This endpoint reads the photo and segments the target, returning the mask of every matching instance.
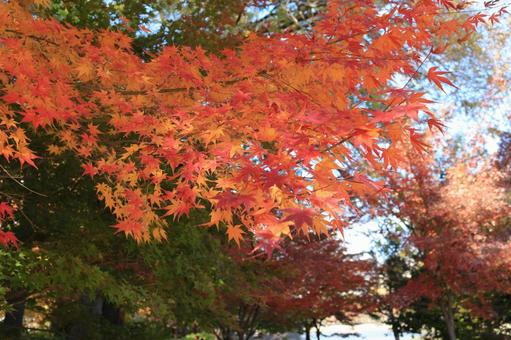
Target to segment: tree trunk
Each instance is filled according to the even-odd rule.
[[[11,336],[21,336],[23,328],[23,323],[25,307],[25,302],[24,300],[12,304],[11,307],[12,307],[11,311],[7,312],[3,321],[3,326],[7,334]]]
[[[84,340],[89,337],[87,333],[88,331],[87,322],[91,322],[93,319],[98,318],[102,315],[103,310],[104,300],[100,294],[96,293],[95,295],[91,296],[87,294],[82,294],[80,301],[85,314],[83,319],[75,320],[72,324],[66,338],[68,340]]]
[[[310,333],[310,328],[311,328],[307,323],[305,326],[305,334],[306,340],[311,340]]]
[[[247,304],[241,303],[239,307],[238,316],[238,325],[236,333],[239,340],[248,340],[253,337],[257,329],[258,319],[260,309],[259,305],[255,304]]]
[[[316,329],[316,332],[317,340],[320,340],[321,332],[320,330],[321,322],[318,322],[315,318],[313,321],[315,329]]]
[[[400,326],[398,320],[395,316],[392,310],[392,309],[388,312],[390,312],[389,319],[392,329],[393,334],[394,336],[394,340],[400,340]]]
[[[400,340],[400,333],[397,326],[398,325],[392,324],[392,329],[394,337],[394,340]]]
[[[122,309],[106,300],[103,302],[102,311],[102,315],[104,319],[108,320],[111,324],[122,326],[124,323],[124,314],[122,310]]]
[[[228,328],[225,328],[221,327],[215,331],[215,336],[217,339],[218,340],[232,340],[233,338],[232,334],[234,333]]]
[[[9,293],[6,297],[6,302],[10,305],[12,309],[6,313],[3,322],[3,327],[6,333],[10,336],[20,337],[23,329],[23,322],[25,309],[26,299],[26,290],[17,290]]]
[[[442,303],[442,305],[443,315],[446,326],[449,339],[450,340],[456,340],[455,326],[454,322],[453,305],[452,297],[449,293],[446,300]]]

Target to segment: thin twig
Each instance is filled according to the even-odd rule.
[[[4,167],[0,165],[0,169],[2,169],[9,177],[11,179],[19,185],[25,189],[37,195],[44,197],[48,197],[47,195],[43,194],[29,188],[19,181],[7,171]]]

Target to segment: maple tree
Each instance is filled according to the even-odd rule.
[[[374,305],[371,295],[371,290],[375,288],[374,275],[374,263],[368,260],[362,260],[358,256],[347,254],[346,250],[337,240],[326,239],[315,242],[306,239],[296,241],[286,247],[285,253],[279,261],[283,271],[288,274],[283,279],[285,288],[284,292],[275,292],[268,303],[271,310],[271,319],[285,325],[289,330],[290,326],[305,330],[306,339],[310,339],[310,329],[315,327],[318,340],[321,334],[320,327],[323,320],[333,316],[342,324],[350,323],[360,314],[370,312]]]
[[[211,210],[209,225],[226,225],[231,238],[239,240],[243,230],[255,236],[259,249],[270,252],[292,228],[326,234],[329,228],[343,228],[343,213],[353,196],[379,192],[382,187],[367,174],[367,166],[381,173],[399,158],[396,145],[408,138],[416,148],[424,148],[420,135],[410,125],[421,110],[431,116],[430,122],[436,123],[424,94],[393,86],[389,80],[396,74],[415,77],[424,58],[421,53],[445,44],[452,36],[467,37],[482,20],[480,16],[458,19],[443,14],[465,8],[465,4],[439,3],[428,1],[399,3],[382,12],[378,4],[370,1],[348,3],[332,1],[314,27],[303,34],[251,34],[235,49],[221,51],[219,55],[207,54],[201,49],[167,47],[146,63],[131,52],[130,38],[120,32],[80,30],[36,17],[13,1],[0,6],[2,111],[2,150],[5,160],[36,166],[38,155],[32,153],[26,130],[44,130],[52,136],[53,142],[47,146],[50,154],[70,150],[83,160],[84,174],[96,179],[98,195],[117,218],[116,229],[140,241],[165,238],[166,215],[177,219],[196,208],[206,207]],[[445,82],[444,77],[436,71],[429,74],[432,81]],[[14,242],[8,230],[2,234],[3,243]]]
[[[7,180],[2,182],[2,193],[16,204],[16,236],[21,244],[16,253],[1,250],[2,262],[2,297],[6,300],[1,304],[7,312],[1,328],[7,334],[21,336],[25,307],[32,310],[34,304],[44,304],[50,299],[55,301],[49,305],[51,313],[43,313],[51,323],[52,330],[56,332],[86,333],[93,330],[88,323],[98,317],[105,318],[101,313],[94,315],[87,313],[91,303],[107,305],[110,314],[121,311],[116,305],[122,299],[122,312],[128,311],[143,298],[151,301],[150,305],[153,310],[158,310],[160,318],[168,312],[169,306],[163,309],[157,304],[163,294],[148,294],[143,285],[130,274],[133,256],[121,249],[107,226],[115,224],[97,201],[88,175],[80,178],[81,172],[71,152],[61,152],[44,157],[37,162],[38,168],[5,165],[8,175],[18,180]],[[199,300],[175,297],[183,281],[180,277],[166,274],[165,278],[171,282],[165,286],[173,286],[172,299],[178,303],[183,300],[176,315],[180,321],[189,317],[200,319],[200,308],[192,308]],[[98,3],[75,3],[70,6],[78,6],[80,23],[72,19],[73,24],[80,26],[90,26],[105,25],[105,21],[94,21],[97,12],[94,8]],[[46,144],[50,139],[46,134],[28,129],[27,134],[31,141],[31,149],[40,155],[45,153]],[[189,250],[193,253],[202,247],[192,233],[187,233]],[[172,247],[179,247],[179,234],[174,232],[181,226],[173,222],[173,238]],[[122,13],[132,19],[138,15],[136,6]],[[194,285],[202,285],[204,275],[194,275]],[[179,266],[184,266],[183,262],[194,257],[189,255],[182,258]],[[197,265],[188,263],[187,271],[191,273]],[[143,250],[139,256],[147,258],[148,251]],[[166,266],[167,271],[177,264],[172,262]],[[113,267],[112,258],[119,258]],[[158,272],[159,278],[163,281],[163,273]],[[68,265],[76,269],[69,273]],[[134,266],[139,272],[141,264]],[[188,32],[182,32],[182,36],[188,36]],[[130,250],[129,243],[123,246]],[[186,313],[191,308],[194,313]]]
[[[457,159],[442,175],[430,157],[417,162],[416,156],[410,156],[414,160],[403,174],[391,177],[389,182],[393,188],[399,188],[399,192],[392,201],[383,203],[383,210],[407,229],[409,234],[402,243],[400,252],[415,254],[409,261],[415,264],[416,269],[409,273],[409,279],[403,278],[399,286],[389,291],[391,308],[401,308],[421,298],[427,298],[433,305],[441,308],[447,336],[451,339],[456,339],[454,312],[460,306],[481,318],[490,318],[493,312],[487,294],[494,293],[509,294],[511,271],[511,263],[509,259],[509,218],[510,208],[507,193],[509,189],[505,173],[496,167],[491,160],[476,160],[472,157]],[[402,238],[398,233],[393,237]]]
[[[241,253],[235,249],[226,250],[232,260],[231,267],[224,278],[226,286],[220,286],[216,306],[225,306],[228,315],[220,313],[215,319],[218,339],[232,339],[234,335],[239,339],[250,339],[257,330],[266,330],[271,332],[295,330],[310,338],[310,331],[314,326],[318,329],[325,318],[334,316],[341,322],[350,322],[362,312],[368,310],[372,303],[369,292],[373,287],[371,278],[374,265],[371,261],[359,259],[359,256],[347,254],[346,249],[336,240],[327,237],[312,243],[306,236],[287,241],[284,247],[285,251],[270,259],[262,259],[258,257],[247,258],[246,254],[253,250],[244,243]]]

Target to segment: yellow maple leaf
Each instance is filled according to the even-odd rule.
[[[214,225],[218,227],[221,222],[231,223],[232,221],[232,214],[229,210],[221,209],[213,209],[210,214],[210,222],[206,223],[205,225],[209,226],[213,226]]]
[[[112,190],[107,184],[103,183],[99,183],[96,185],[96,189],[98,194],[99,199],[104,200],[105,204],[105,206],[111,209],[113,209],[115,202],[112,194]]]
[[[34,0],[34,4],[35,4],[42,7],[48,8],[51,4],[52,1],[50,0]]]
[[[152,232],[154,239],[160,242],[160,241],[165,240],[167,239],[167,235],[165,230],[163,228],[157,227],[152,230]]]
[[[241,143],[236,143],[234,144],[233,144],[230,150],[229,157],[232,158],[236,155],[242,153],[244,149]]]
[[[86,81],[91,80],[94,74],[94,66],[88,62],[82,62],[74,69],[77,73],[78,78],[83,81]]]
[[[284,195],[280,188],[279,189],[276,185],[272,185],[274,186],[270,187],[270,193],[272,200],[279,204],[281,204],[284,197]]]
[[[240,241],[242,240],[244,232],[239,225],[235,225],[233,226],[229,225],[227,228],[227,233],[229,241],[234,240],[237,244],[239,248],[240,245]]]
[[[59,155],[63,152],[64,148],[61,147],[53,144],[52,144],[48,146],[48,150],[51,155]]]
[[[135,153],[142,148],[142,146],[138,144],[131,144],[131,146],[123,148],[127,151],[125,152],[124,152],[120,158],[121,159],[123,160],[126,159]]]
[[[293,225],[293,221],[284,221],[277,223],[271,224],[268,228],[274,235],[281,236],[283,235],[292,238],[291,229],[290,229]]]
[[[323,234],[328,235],[328,229],[326,225],[325,220],[321,217],[315,217],[313,220],[313,227],[316,234],[319,235]]]

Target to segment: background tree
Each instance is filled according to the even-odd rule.
[[[456,311],[460,308],[471,311],[476,317],[491,318],[491,296],[488,303],[485,297],[492,293],[504,295],[508,294],[510,266],[507,253],[509,204],[505,194],[508,190],[503,181],[503,174],[486,163],[479,162],[471,165],[460,161],[451,168],[442,176],[438,176],[427,163],[422,164],[415,162],[402,177],[398,177],[392,185],[400,188],[400,197],[384,205],[387,214],[391,214],[408,228],[409,236],[400,251],[416,252],[414,259],[415,272],[411,273],[404,287],[396,291],[393,297],[393,305],[397,306],[420,297],[426,297],[432,305],[441,307],[446,333],[451,340],[455,338]],[[483,333],[497,331],[498,325],[492,325],[490,329],[482,330]]]
[[[321,334],[320,327],[325,319],[333,316],[341,323],[353,323],[356,317],[371,310],[375,306],[370,293],[375,287],[373,265],[371,261],[361,259],[357,256],[347,254],[346,249],[335,239],[325,239],[315,242],[304,239],[294,241],[286,247],[285,253],[277,259],[282,271],[288,274],[283,278],[284,292],[274,292],[268,304],[271,310],[270,320],[277,321],[287,329],[303,330],[307,339],[311,338],[311,330],[315,331],[316,336],[320,338]]]

